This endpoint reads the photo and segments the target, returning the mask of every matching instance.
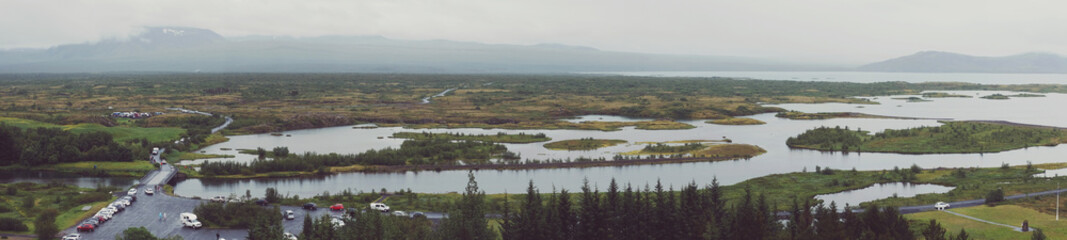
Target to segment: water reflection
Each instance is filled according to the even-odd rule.
[[[839,208],[843,208],[847,204],[851,206],[857,206],[861,203],[881,199],[893,197],[907,198],[915,196],[919,194],[938,193],[945,193],[955,188],[946,186],[931,184],[915,184],[896,182],[895,183],[877,184],[861,189],[830,194],[820,195],[815,196],[815,199],[821,200],[828,205],[833,201]]]
[[[4,171],[0,173],[0,183],[24,182],[43,183],[56,182],[86,188],[94,188],[99,185],[120,187],[123,188],[139,183],[139,179],[120,177],[71,177],[70,174],[44,171]]]

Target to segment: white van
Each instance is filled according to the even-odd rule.
[[[197,216],[195,214],[186,212],[187,213],[182,213],[180,214],[181,222],[184,227],[188,227],[196,229],[199,229],[203,225],[197,220]]]
[[[377,210],[383,212],[388,212],[390,211],[390,207],[383,203],[370,203],[370,208],[373,210]]]

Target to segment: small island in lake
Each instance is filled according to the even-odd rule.
[[[420,133],[410,132],[397,132],[392,135],[393,138],[410,139],[414,139],[418,140],[425,139],[467,140],[502,143],[524,143],[545,142],[553,140],[543,133],[531,134],[520,133],[516,134],[507,134],[503,132],[499,132],[495,135],[475,134],[451,133],[436,133],[424,132]]]
[[[922,93],[922,97],[925,98],[972,98],[972,96],[966,95],[954,94],[942,92],[925,92],[927,93]]]
[[[594,150],[600,148],[618,145],[628,142],[624,140],[604,139],[583,138],[579,139],[566,140],[548,143],[544,145],[545,148],[553,150]]]
[[[724,125],[762,125],[767,123],[756,119],[748,118],[726,118],[724,119],[718,119],[706,121],[706,123]]]

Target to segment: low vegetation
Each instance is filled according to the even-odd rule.
[[[0,184],[0,210],[0,232],[27,234],[35,232],[36,228],[34,222],[45,210],[50,210],[56,215],[51,217],[54,224],[59,230],[72,226],[81,220],[87,217],[108,203],[113,197],[108,193],[117,189],[102,187],[95,189],[85,189],[58,183],[41,184],[26,182],[18,183]],[[83,206],[92,206],[91,211],[81,211]]]
[[[707,123],[723,125],[762,125],[767,123],[756,119],[739,117],[737,118],[729,118],[712,120],[706,121]]]
[[[872,135],[859,129],[853,130],[837,127],[822,127],[806,131],[798,136],[787,139],[786,144],[791,147],[829,151],[862,152],[932,153],[982,153],[997,152],[1036,146],[1054,146],[1067,141],[1067,132],[1060,130],[1028,126],[978,122],[945,122],[939,127],[921,127],[898,130],[889,129]]]
[[[794,111],[778,112],[775,116],[781,118],[785,118],[793,120],[817,120],[839,118],[863,118],[886,119],[916,119],[914,118],[900,117],[884,116],[850,112],[836,112],[814,113],[807,113]]]
[[[520,134],[507,134],[500,132],[494,135],[490,135],[478,134],[480,135],[457,133],[434,133],[424,132],[420,133],[410,132],[397,132],[392,135],[393,138],[412,139],[418,140],[433,139],[460,140],[465,140],[489,142],[502,143],[529,143],[550,141],[551,139],[542,133],[532,134],[518,133]]]
[[[558,141],[544,144],[544,147],[553,150],[566,150],[570,151],[579,150],[593,150],[605,147],[608,147],[626,143],[627,141],[623,140],[603,139],[584,138],[582,139],[577,139]]]

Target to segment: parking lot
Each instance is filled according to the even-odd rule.
[[[94,232],[82,232],[82,239],[112,239],[127,228],[143,226],[158,237],[179,235],[186,239],[214,239],[216,233],[226,239],[246,239],[247,229],[211,229],[207,228],[195,229],[182,227],[178,214],[185,212],[192,212],[197,205],[209,202],[205,200],[198,200],[169,196],[165,194],[146,195],[141,187],[137,193],[137,200],[123,212],[118,213],[109,221],[100,225]],[[298,234],[302,231],[304,214],[311,214],[313,218],[326,214],[340,215],[338,212],[332,212],[325,208],[321,208],[316,211],[307,211],[298,207],[282,206],[282,211],[291,210],[296,213],[296,220],[283,220],[285,231],[291,233]],[[64,234],[77,232],[76,227],[63,230]],[[167,219],[159,220],[160,213],[166,213]]]

